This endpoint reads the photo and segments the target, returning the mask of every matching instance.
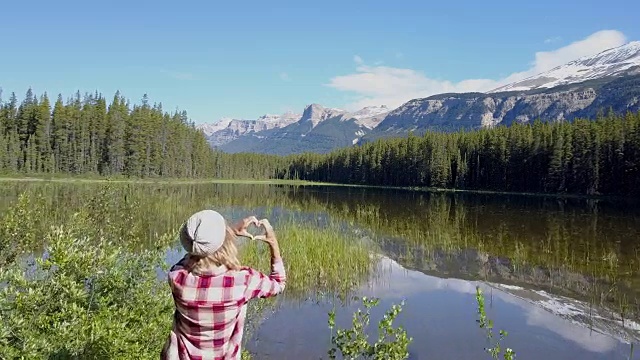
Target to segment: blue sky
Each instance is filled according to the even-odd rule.
[[[301,112],[305,105],[312,103],[348,109],[383,103],[393,107],[409,99],[446,91],[482,91],[585,55],[640,39],[637,16],[640,12],[640,3],[628,0],[578,1],[493,2],[449,1],[435,3],[424,1],[234,1],[115,1],[103,2],[71,1],[14,1],[2,3],[0,27],[0,85],[5,100],[13,90],[21,99],[30,86],[39,94],[71,96],[76,90],[91,92],[98,90],[110,99],[117,90],[135,103],[147,92],[152,102],[161,102],[166,110],[185,109],[195,122],[212,122],[221,117],[254,118],[266,113]]]

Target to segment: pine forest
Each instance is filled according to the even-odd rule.
[[[77,94],[65,100],[60,94],[52,104],[46,93],[39,97],[30,90],[20,102],[14,93],[0,102],[0,172],[6,175],[41,174],[120,176],[139,178],[160,177],[169,178],[281,179],[384,186],[442,188],[515,192],[620,195],[640,195],[640,113],[599,115],[596,119],[579,119],[569,122],[546,122],[538,120],[531,124],[517,124],[475,131],[446,133],[436,132],[379,140],[322,154],[307,153],[287,156],[278,156],[249,153],[227,154],[210,148],[205,137],[188,118],[185,111],[165,112],[160,104],[150,104],[146,95],[134,106],[118,92],[109,101],[100,93]]]

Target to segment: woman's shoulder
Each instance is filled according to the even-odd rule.
[[[254,277],[260,277],[265,275],[260,271],[259,270],[249,266],[242,266],[236,270],[232,270],[231,272],[233,272],[237,276],[246,279]]]
[[[242,266],[233,272],[237,273],[236,274],[244,276],[254,274],[258,272],[260,272],[259,271],[249,266]]]

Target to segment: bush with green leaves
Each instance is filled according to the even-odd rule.
[[[6,264],[13,262],[16,257],[25,249],[38,247],[38,241],[44,234],[42,230],[42,224],[46,218],[44,212],[43,199],[40,194],[31,194],[23,193],[18,196],[16,204],[3,213],[1,220],[0,231],[0,269]]]
[[[378,338],[375,343],[370,344],[367,333],[370,322],[371,308],[379,305],[379,299],[363,297],[361,301],[366,310],[359,309],[353,314],[351,329],[337,329],[335,335],[332,330],[336,327],[335,320],[335,310],[330,312],[328,321],[332,334],[331,338],[332,346],[328,353],[330,359],[335,359],[338,351],[343,359],[368,359],[403,360],[409,357],[408,346],[412,340],[401,326],[394,328],[393,323],[402,310],[404,302],[398,305],[394,304],[384,315],[378,324]]]
[[[173,306],[166,282],[158,279],[158,270],[164,268],[163,251],[158,249],[133,252],[125,250],[119,234],[109,232],[97,224],[100,210],[93,208],[91,213],[83,210],[77,213],[67,223],[50,228],[39,241],[44,244],[43,252],[16,256],[13,261],[0,268],[0,348],[0,359],[134,359],[157,358],[170,329]],[[24,199],[8,212],[22,214],[11,227],[17,229],[28,229],[30,219],[39,209],[26,207],[30,202]],[[172,242],[172,235],[159,236],[159,243]]]

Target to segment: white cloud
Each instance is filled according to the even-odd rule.
[[[399,106],[409,100],[447,92],[460,92],[487,91],[549,70],[565,63],[583,56],[594,55],[604,50],[622,45],[626,42],[626,37],[621,32],[613,30],[603,30],[556,50],[536,53],[533,61],[527,70],[511,74],[501,79],[469,79],[458,82],[430,78],[421,71],[410,69],[397,68],[386,66],[372,66],[366,65],[360,56],[355,55],[353,59],[356,65],[356,72],[351,74],[332,77],[327,85],[337,90],[355,94],[356,100],[344,107],[350,110],[355,110],[367,106],[383,104],[393,108]]]
[[[291,81],[291,79],[289,75],[285,72],[281,72],[279,75],[280,79],[283,81],[287,82]]]

